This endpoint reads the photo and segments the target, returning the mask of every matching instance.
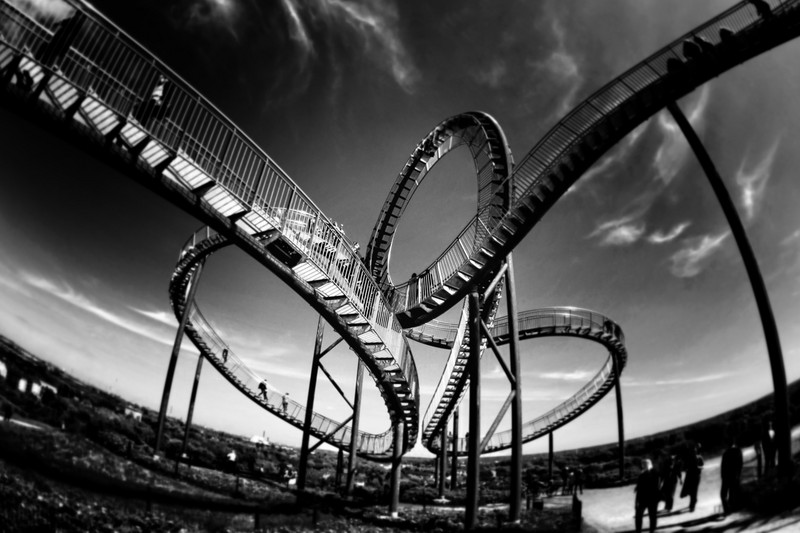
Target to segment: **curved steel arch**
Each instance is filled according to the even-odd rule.
[[[472,219],[440,256],[424,270],[418,281],[421,291],[408,293],[408,282],[396,287],[397,295],[393,301],[398,318],[405,329],[417,326],[437,317],[462,300],[475,280],[488,276],[498,258],[504,258],[517,245],[576,180],[610,148],[647,118],[714,77],[755,56],[796,37],[800,32],[800,16],[796,0],[774,2],[769,17],[762,17],[749,2],[741,2],[677,39],[630,69],[591,95],[554,126],[518,163],[509,179],[514,182],[514,194],[508,210],[499,218],[488,217],[495,222],[484,227],[481,213]],[[486,235],[481,244],[470,251],[476,226]],[[692,53],[684,54],[687,42],[696,44],[689,48]]]

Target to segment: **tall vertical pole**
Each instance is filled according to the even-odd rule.
[[[390,506],[389,511],[392,518],[398,518],[399,501],[401,474],[402,453],[403,439],[403,424],[398,420],[394,426],[393,458],[391,465],[391,475]]]
[[[693,128],[676,103],[672,101],[667,107],[689,143],[706,175],[717,197],[738,247],[748,275],[762,323],[771,369],[774,393],[774,420],[779,463],[779,475],[787,482],[791,479],[793,468],[792,464],[787,383],[779,336],[766,287],[755,256],[733,202],[713,162]]]
[[[203,266],[203,262],[199,262],[196,268],[189,285],[188,291],[182,311],[166,375],[157,425],[157,431],[153,454],[158,457],[163,437],[164,428],[171,391],[172,384],[185,328],[189,318],[189,311],[193,303]]]
[[[196,397],[199,384],[204,357],[201,353],[198,358],[193,384],[185,427],[185,430],[180,453],[176,462],[176,471],[180,460],[185,454],[187,446],[189,431],[191,427]]]
[[[439,475],[438,480],[439,499],[444,499],[445,493],[446,474],[447,452],[447,446],[446,423],[445,426],[442,430],[440,436],[440,453],[437,459],[438,461],[438,471]]]
[[[469,312],[470,354],[468,368],[470,382],[469,387],[469,434],[467,442],[468,453],[467,476],[467,491],[465,505],[465,530],[475,529],[479,503],[480,445],[480,353],[481,340],[480,321],[480,299],[476,288],[469,293]]]
[[[624,435],[624,423],[623,412],[622,393],[620,379],[619,364],[616,356],[612,354],[613,370],[615,374],[615,381],[616,401],[618,428],[618,462],[619,478],[621,481],[624,477],[624,444],[625,440]]]
[[[351,439],[346,484],[346,492],[347,496],[351,496],[353,491],[354,481],[354,477],[356,468],[357,454],[359,442],[359,424],[360,418],[361,396],[363,380],[364,363],[359,359],[357,369],[355,389],[353,405],[354,414],[351,429]]]
[[[458,488],[458,465],[459,419],[459,409],[457,405],[453,412],[453,427],[451,469],[451,476],[450,487],[452,491]]]
[[[310,430],[312,421],[317,379],[319,367],[319,359],[322,348],[322,345],[325,323],[324,319],[320,316],[318,322],[313,358],[312,367],[310,376],[303,431],[300,456],[298,468],[297,489],[301,491],[305,489],[309,451]]]
[[[552,480],[553,476],[554,451],[554,436],[552,430],[548,435],[549,450],[548,457],[548,472],[549,480]]]
[[[334,482],[335,486],[334,490],[337,494],[342,484],[342,479],[344,467],[344,452],[342,448],[339,448],[337,456],[337,462],[335,480]]]
[[[511,387],[514,393],[511,405],[511,425],[512,437],[510,479],[509,521],[518,523],[520,516],[522,489],[522,432],[521,377],[519,357],[519,343],[517,313],[517,306],[512,256],[510,253],[506,260],[507,265],[506,276],[507,309],[509,333],[509,356],[510,370],[514,378],[514,382]]]

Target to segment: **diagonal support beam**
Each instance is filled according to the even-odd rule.
[[[318,358],[320,359],[326,355],[336,347],[343,339],[344,338],[340,337],[332,343],[319,354]]]
[[[319,438],[319,441],[311,447],[309,449],[309,454],[316,450],[318,448],[324,443],[330,444],[330,441],[335,434],[352,420],[354,415],[352,413],[349,417],[339,424],[330,432]]]
[[[510,407],[516,395],[516,390],[511,390],[495,419],[480,443],[480,454],[482,454],[503,418]]]
[[[355,409],[353,405],[347,397],[344,392],[332,376],[327,370],[324,366],[320,360],[318,363],[319,367],[340,395],[350,407],[351,409]]]
[[[507,377],[513,389],[516,387],[516,379],[501,356],[499,349],[492,336],[488,327],[483,320],[480,320],[480,326],[488,342],[500,365]]]
[[[496,286],[505,274],[508,267],[508,263],[504,263],[500,269],[483,293],[482,298],[482,304],[490,297]]]

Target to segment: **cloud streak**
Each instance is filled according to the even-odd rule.
[[[673,227],[669,232],[665,233],[659,231],[655,231],[647,237],[647,241],[653,244],[662,244],[671,242],[681,235],[690,225],[692,223],[688,222],[683,222]]]
[[[663,111],[658,115],[657,122],[663,133],[664,139],[654,156],[652,164],[656,173],[656,179],[660,180],[664,185],[669,185],[676,176],[683,166],[690,152],[689,146],[676,122],[667,111]],[[690,105],[690,109],[685,113],[690,124],[697,130],[702,129],[702,118],[709,100],[709,85],[704,85],[697,100]]]
[[[726,231],[718,235],[704,235],[685,240],[685,246],[676,252],[670,257],[671,265],[670,270],[673,275],[680,278],[689,278],[698,275],[711,256],[720,250],[725,241],[730,234],[730,231]]]
[[[755,215],[758,203],[762,198],[767,183],[771,175],[771,171],[780,142],[778,138],[758,164],[753,169],[745,170],[747,161],[743,161],[738,170],[735,180],[741,191],[741,201],[747,220],[752,220]]]

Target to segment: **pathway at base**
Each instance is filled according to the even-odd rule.
[[[657,524],[659,533],[688,532],[702,531],[707,532],[736,531],[757,532],[800,532],[800,508],[768,518],[756,517],[749,513],[738,512],[725,516],[721,512],[720,489],[720,456],[706,460],[698,493],[698,503],[694,513],[688,510],[688,498],[679,498],[680,486],[676,489],[676,500],[671,513],[660,510]],[[583,518],[588,525],[602,532],[623,532],[634,531],[634,485],[607,489],[589,489],[583,493]],[[751,447],[744,449],[745,465],[744,480],[752,479],[755,475],[755,453]],[[792,447],[795,454],[800,447],[800,425],[792,430]],[[642,531],[648,531],[649,521],[645,514]],[[663,509],[663,502],[658,508]]]

